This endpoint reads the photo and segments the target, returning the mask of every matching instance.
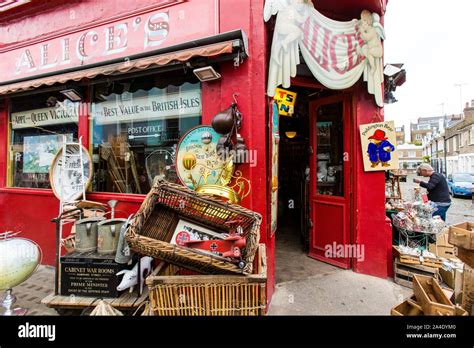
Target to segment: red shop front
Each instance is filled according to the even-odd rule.
[[[280,227],[289,221],[300,221],[291,229],[302,235],[310,257],[358,272],[384,277],[389,275],[391,237],[385,231],[384,176],[382,172],[364,173],[358,129],[359,125],[383,120],[383,108],[377,105],[361,78],[349,88],[332,90],[316,80],[303,60],[288,89],[298,94],[295,112],[299,117],[280,119],[280,175],[272,175],[272,161],[275,154],[272,139],[272,98],[266,94],[274,21],[264,22],[264,0],[213,0],[197,1],[163,0],[151,2],[144,0],[122,2],[119,8],[114,0],[64,2],[58,1],[12,2],[18,5],[2,9],[0,24],[0,140],[0,226],[2,230],[21,231],[23,236],[36,241],[43,250],[45,264],[54,265],[55,243],[54,225],[49,221],[58,214],[59,203],[49,186],[47,153],[52,153],[56,136],[64,135],[81,140],[91,154],[94,165],[93,181],[86,198],[97,201],[119,200],[118,210],[127,215],[136,212],[150,187],[151,177],[146,165],[151,153],[161,148],[172,150],[186,130],[200,124],[210,124],[213,116],[230,105],[235,94],[243,117],[241,133],[249,150],[254,154],[254,161],[239,166],[252,185],[252,192],[241,205],[262,214],[261,242],[267,245],[269,300],[275,284],[275,249]],[[103,170],[107,166],[97,149],[120,136],[126,136],[136,157],[138,172],[137,181],[121,189]],[[346,0],[336,2],[319,0],[314,5],[320,13],[339,22],[359,18],[363,9],[380,14],[382,24],[386,0]],[[343,175],[336,176],[335,185],[317,185],[318,162],[327,160],[322,144],[332,149],[333,170]],[[364,257],[330,258],[324,252],[324,245],[364,245]],[[127,110],[128,100],[161,100],[169,101],[161,106],[162,116],[139,115],[140,108]],[[222,77],[208,82],[200,82],[193,73],[193,69],[212,66]],[[129,118],[117,119],[117,110],[108,107],[101,123],[93,114],[99,104],[103,106],[112,101]],[[172,113],[172,96],[189,99],[189,110]],[[329,121],[338,131],[323,142],[318,125]],[[70,111],[57,112],[58,103]],[[289,212],[288,201],[298,208]]]

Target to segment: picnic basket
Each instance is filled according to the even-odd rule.
[[[253,260],[258,247],[261,218],[259,214],[238,205],[223,202],[216,198],[198,193],[184,186],[158,179],[142,204],[126,233],[126,239],[131,249],[136,252],[153,257],[178,266],[205,274],[248,274],[252,273]],[[232,263],[220,257],[182,246],[170,244],[171,238],[178,223],[181,219],[210,228],[219,233],[229,232],[229,225],[225,222],[238,220],[246,240],[246,246],[242,253],[242,260],[246,263],[243,269]]]
[[[174,265],[162,263],[156,271],[157,275],[149,276],[146,281],[149,290],[150,306],[154,316],[213,316],[232,315],[249,316],[264,315],[266,311],[266,289],[267,271],[265,245],[261,244],[258,249],[257,256],[255,262],[254,273],[249,275],[179,275],[181,269]]]

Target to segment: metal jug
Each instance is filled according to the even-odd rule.
[[[128,217],[128,218],[126,222],[122,226],[120,232],[119,240],[118,244],[115,258],[115,262],[119,263],[120,264],[127,264],[132,258],[132,252],[125,238],[125,234],[131,222],[133,214]]]
[[[75,250],[78,252],[87,252],[96,251],[97,247],[97,243],[98,223],[105,219],[102,217],[92,217],[79,220],[75,223],[76,234],[75,241]]]
[[[97,252],[100,254],[115,254],[116,252],[119,240],[121,228],[126,222],[128,220],[124,219],[115,218],[99,222],[98,225],[97,248]]]

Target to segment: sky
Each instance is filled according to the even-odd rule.
[[[403,63],[407,74],[407,81],[395,90],[395,96],[398,102],[385,105],[385,120],[394,120],[397,126],[405,125],[409,126],[410,121],[415,122],[418,117],[441,116],[444,111],[447,115],[460,113],[462,105],[474,98],[474,0],[389,0],[385,17],[385,27],[386,39],[384,43],[385,52],[384,63]],[[455,84],[462,84],[462,103],[461,105],[460,88]]]

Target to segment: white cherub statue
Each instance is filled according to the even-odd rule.
[[[299,48],[298,43],[303,34],[302,27],[308,16],[308,9],[313,7],[311,0],[266,0],[264,8],[264,20],[268,21],[273,15],[277,15],[275,26],[274,35],[272,43],[269,76],[268,92],[269,97],[274,95],[275,87],[281,84],[286,88],[290,86],[290,78],[296,76],[296,66],[300,63],[299,58]]]
[[[384,29],[380,23],[380,18],[378,14],[369,12],[368,10],[363,10],[361,13],[361,18],[359,22],[359,29],[361,37],[366,43],[360,48],[360,53],[368,59],[369,64],[372,75],[375,73],[376,65],[375,59],[381,59],[383,56],[383,48],[381,40],[385,40],[385,34]]]

